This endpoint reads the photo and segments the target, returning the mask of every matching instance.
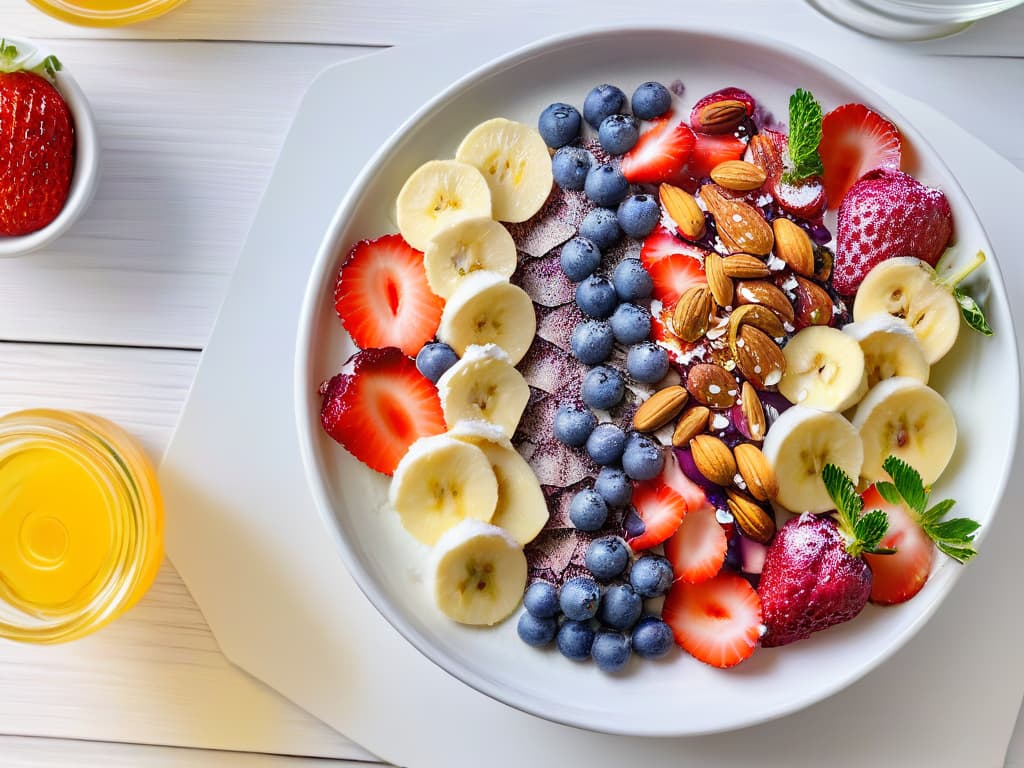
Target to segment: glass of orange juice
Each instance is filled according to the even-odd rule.
[[[99,629],[134,605],[152,583],[163,557],[163,508],[153,467],[138,445],[122,429],[98,417],[56,410],[27,410],[0,417],[0,638],[37,643],[54,643],[75,639]]]
[[[134,23],[154,18],[168,12],[186,0],[29,0],[29,2],[54,17],[75,24],[89,26],[116,26]]]

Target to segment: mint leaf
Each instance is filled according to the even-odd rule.
[[[902,498],[895,486],[891,482],[883,481],[875,482],[875,488],[883,498],[887,502],[894,505],[902,503]]]
[[[822,109],[811,93],[802,89],[797,89],[789,99],[789,128],[788,147],[791,166],[784,176],[783,181],[790,183],[823,173],[823,166],[818,150],[822,135]]]
[[[988,324],[983,312],[975,300],[960,288],[953,288],[953,295],[959,305],[963,319],[970,328],[985,336],[993,336],[994,332]]]
[[[874,510],[862,516],[863,502],[856,490],[852,479],[846,475],[844,471],[834,464],[827,464],[822,471],[822,480],[830,497],[835,505],[839,518],[837,522],[840,531],[847,540],[846,550],[852,557],[858,557],[864,551],[880,554],[888,554],[894,550],[879,549],[878,545],[888,529],[888,517],[882,510]]]
[[[925,489],[919,473],[908,464],[894,455],[890,455],[883,463],[883,468],[892,479],[895,487],[907,505],[919,515],[923,515],[928,501],[928,493]]]
[[[856,491],[852,481],[837,465],[827,463],[822,472],[822,479],[828,493],[839,513],[849,519],[849,525],[851,533],[855,530],[855,525],[863,507],[862,501]]]
[[[875,509],[865,514],[856,521],[855,531],[864,551],[878,554],[882,554],[894,552],[894,550],[882,549],[877,548],[888,528],[888,516],[884,511]]]

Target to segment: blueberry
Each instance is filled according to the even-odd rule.
[[[615,207],[627,196],[629,185],[619,168],[607,164],[596,166],[589,171],[586,178],[584,188],[587,197],[599,206],[608,207]]]
[[[570,503],[569,517],[574,526],[579,530],[588,532],[597,531],[606,523],[608,515],[608,508],[603,498],[592,489],[585,489],[580,491],[575,495]]]
[[[656,383],[665,377],[669,368],[669,360],[666,350],[653,342],[645,341],[630,347],[627,354],[626,367],[629,374],[636,382],[651,384]]]
[[[617,216],[614,212],[606,208],[596,208],[588,213],[581,223],[579,229],[579,234],[593,241],[600,249],[605,250],[615,245],[622,238],[622,233]]]
[[[517,631],[521,640],[527,644],[536,647],[541,647],[549,644],[554,640],[558,627],[557,619],[553,617],[539,618],[525,611],[520,616],[517,626]]]
[[[661,218],[661,211],[659,203],[652,195],[644,194],[628,196],[619,206],[617,210],[617,216],[620,227],[628,236],[639,239],[645,238],[654,230]]]
[[[614,464],[621,459],[625,445],[625,434],[618,426],[608,423],[604,423],[597,426],[586,441],[586,451],[594,462],[603,466]]]
[[[618,304],[616,291],[611,281],[595,275],[591,275],[578,284],[575,293],[576,303],[581,312],[592,317],[602,319],[610,316]],[[612,339],[610,326],[608,328],[609,339]]]
[[[585,554],[585,566],[597,580],[605,582],[612,580],[623,573],[629,561],[629,550],[624,540],[617,536],[607,536],[593,540],[589,545]]]
[[[559,611],[558,591],[554,585],[546,581],[539,580],[532,583],[525,592],[523,599],[523,605],[528,612],[538,618],[549,618],[556,617]]]
[[[631,108],[636,117],[647,120],[659,117],[669,110],[671,106],[671,95],[666,87],[660,83],[651,81],[642,84],[634,91],[631,101]]]
[[[620,507],[627,505],[630,501],[632,496],[632,482],[621,469],[604,466],[600,471],[595,482],[594,488],[602,497],[609,506]]]
[[[634,625],[641,615],[643,608],[643,600],[630,585],[621,584],[609,587],[600,602],[598,618],[604,625],[617,630],[627,630]]]
[[[578,147],[567,146],[557,150],[552,160],[552,171],[554,180],[562,189],[571,190],[583,190],[587,174],[595,163],[593,155],[588,151]]]
[[[601,260],[601,252],[593,242],[583,237],[575,237],[562,246],[560,257],[560,265],[563,272],[571,281],[578,282],[593,273],[599,265]]]
[[[600,124],[598,130],[599,143],[610,155],[621,155],[633,148],[639,137],[639,121],[631,115],[614,114],[605,118]]]
[[[629,660],[631,653],[630,642],[628,638],[620,632],[602,630],[597,632],[592,642],[591,655],[597,666],[603,671],[609,673],[617,672],[624,668]]]
[[[451,347],[443,343],[428,343],[421,348],[416,357],[415,364],[420,373],[432,382],[436,383],[444,373],[458,361],[458,356]]]
[[[573,106],[563,103],[553,103],[543,110],[538,121],[538,130],[547,145],[552,148],[556,149],[570,143],[579,136],[581,127],[581,117],[579,111]]]
[[[635,304],[629,303],[622,303],[618,307],[609,320],[615,339],[621,343],[628,345],[635,344],[648,338],[651,330],[651,316],[649,311]]]
[[[673,644],[673,634],[669,626],[660,618],[653,616],[645,616],[637,623],[632,632],[631,641],[632,650],[640,657],[650,659],[660,658],[669,652]]]
[[[625,384],[622,374],[615,369],[605,366],[599,366],[589,371],[584,377],[581,390],[581,395],[584,402],[595,409],[608,410],[615,406],[622,400],[625,390]]]
[[[674,578],[673,568],[666,558],[656,555],[644,555],[635,561],[631,569],[629,579],[635,591],[644,598],[659,597],[665,594],[672,585]]]
[[[564,444],[573,447],[580,447],[584,445],[587,439],[597,424],[597,420],[594,414],[584,406],[573,404],[563,404],[557,411],[553,420],[552,429],[554,436]]]
[[[583,110],[584,118],[594,129],[598,129],[602,121],[609,116],[623,111],[626,106],[626,97],[623,91],[617,87],[609,84],[602,84],[592,89],[584,99]]]
[[[663,447],[652,438],[645,435],[636,434],[631,436],[626,442],[622,459],[623,470],[631,478],[635,480],[650,480],[659,475],[663,469],[665,460]]]
[[[562,612],[570,621],[586,621],[594,617],[597,613],[601,597],[599,585],[592,579],[582,576],[577,576],[565,582],[560,590],[559,601]]]
[[[556,638],[557,649],[567,658],[577,661],[589,659],[594,639],[594,633],[586,621],[565,621],[559,629]]]
[[[574,329],[570,339],[570,347],[575,357],[586,365],[597,365],[607,360],[612,353],[614,338],[609,324],[599,320],[587,320],[577,325]]]

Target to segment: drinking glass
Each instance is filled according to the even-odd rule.
[[[1020,5],[1024,0],[983,0],[972,2],[961,0],[808,0],[812,6],[839,23],[870,35],[897,40],[922,40],[947,36],[962,31],[978,20]]]

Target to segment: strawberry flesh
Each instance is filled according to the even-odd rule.
[[[931,540],[903,504],[889,504],[872,485],[862,495],[865,510],[880,509],[886,512],[889,523],[888,531],[879,544],[881,548],[896,549],[895,554],[879,555],[865,554],[864,558],[872,572],[871,602],[878,604],[895,604],[907,601],[919,592],[929,578],[934,550]]]
[[[684,172],[691,178],[698,181],[710,176],[711,170],[722,162],[741,159],[746,149],[747,144],[731,134],[714,135],[705,133],[696,133],[692,154]]]
[[[651,128],[641,135],[635,146],[622,157],[620,168],[627,181],[634,184],[643,183],[655,184],[671,180],[677,176],[687,164],[694,149],[694,133],[685,122],[677,122],[673,116],[654,121]]]
[[[672,308],[678,301],[681,295],[691,288],[707,284],[707,279],[700,262],[691,256],[680,254],[672,254],[653,263],[647,269],[652,279],[653,284],[652,297],[662,302],[665,308]]]
[[[763,169],[767,177],[766,187],[778,205],[793,216],[808,219],[815,219],[821,216],[825,209],[826,203],[825,188],[820,178],[814,177],[794,182],[782,181],[786,168],[785,159],[788,155],[788,136],[775,131],[765,130],[750,140],[749,147],[749,161]]]
[[[681,495],[662,482],[659,477],[654,480],[634,483],[632,504],[636,514],[643,523],[643,532],[627,538],[627,542],[634,551],[640,551],[663,543],[677,531],[687,511],[687,504]]]
[[[675,534],[664,543],[665,555],[672,565],[676,578],[690,584],[700,583],[714,577],[721,569],[727,553],[728,541],[725,531],[717,520],[715,510],[709,507],[705,507],[687,513]]]
[[[682,239],[679,235],[673,233],[663,226],[659,224],[652,233],[645,238],[642,245],[640,256],[641,263],[645,268],[650,269],[652,265],[664,258],[673,254],[681,254],[694,257],[702,261],[707,251]]]
[[[899,131],[891,122],[862,104],[854,103],[840,106],[825,115],[822,122],[822,138],[818,148],[824,169],[824,185],[830,208],[836,208],[840,206],[848,190],[867,172],[881,168],[898,170],[901,162],[901,137]]]

